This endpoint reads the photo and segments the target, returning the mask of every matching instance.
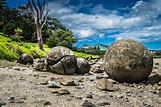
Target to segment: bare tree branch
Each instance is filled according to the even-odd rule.
[[[30,0],[28,0],[29,7],[31,11],[31,12],[33,15],[35,19],[36,15],[36,14],[31,4]]]
[[[49,10],[47,10],[44,21],[42,25],[41,26],[42,29],[45,24],[47,20],[47,17]]]
[[[35,4],[34,0],[31,0],[32,2],[32,4],[36,12],[37,18],[39,16],[39,12]],[[29,0],[29,1],[30,1],[30,0]]]

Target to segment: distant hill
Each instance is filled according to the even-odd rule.
[[[98,44],[91,45],[85,44],[80,47],[81,48],[89,49],[92,48],[98,48],[98,46],[100,50],[105,51],[107,50],[105,49],[107,49],[109,45],[105,45],[105,44],[98,43]]]

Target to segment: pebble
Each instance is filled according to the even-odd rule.
[[[18,68],[14,68],[14,70],[20,71],[22,69]]]
[[[5,102],[0,102],[0,107],[3,105],[7,105],[6,104]]]
[[[110,105],[110,103],[105,101],[101,103],[96,104],[99,106],[103,106]]]
[[[52,104],[48,101],[46,101],[42,103],[44,104],[42,105],[50,105]]]
[[[74,88],[79,89],[83,89],[85,87],[81,86],[77,86]]]
[[[83,99],[83,97],[79,96],[74,97],[77,99]]]
[[[49,79],[42,79],[44,80],[40,80],[39,84],[42,85],[47,85]]]
[[[52,90],[51,93],[58,93],[59,95],[63,95],[70,94],[70,92],[66,89],[60,89],[58,90]]]
[[[159,91],[159,97],[161,97],[161,88]]]
[[[52,88],[60,88],[61,86],[59,82],[54,78],[51,78],[48,82],[48,83],[47,87]]]
[[[10,97],[9,99],[9,103],[15,103],[15,97]]]
[[[60,89],[59,91],[58,89],[58,94],[61,95],[71,94],[70,93],[67,89]]]
[[[24,103],[24,101],[21,101],[19,100],[14,103],[16,103],[21,104],[19,103]]]
[[[88,93],[87,95],[86,93],[86,98],[93,98],[93,97],[92,93]]]
[[[84,103],[81,104],[82,107],[97,107],[95,105],[90,102],[86,100],[82,102]]]
[[[105,91],[114,91],[113,84],[114,83],[112,83],[105,78],[103,78],[99,80],[98,81],[96,85],[97,88]]]

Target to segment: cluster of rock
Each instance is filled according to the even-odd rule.
[[[72,50],[69,49],[65,47],[61,46],[57,46],[57,47],[52,48],[48,53],[46,57],[46,58],[37,59],[34,64],[36,70],[41,71],[46,71],[55,73],[63,75],[73,75],[75,73],[79,74],[83,74],[88,73],[90,69],[90,65],[88,61],[86,59],[82,58],[76,58],[72,51]],[[18,59],[17,62],[23,64],[28,64],[26,63],[33,64],[33,60],[30,56],[26,54],[22,54]]]
[[[100,92],[109,93],[104,95],[112,99],[119,99],[122,104],[123,99],[129,103],[135,96],[135,99],[140,98],[140,93],[147,94],[147,89],[149,94],[153,93],[154,95],[159,94],[159,97],[161,97],[161,75],[153,72],[150,76],[153,66],[153,59],[150,53],[147,48],[138,42],[131,40],[119,40],[112,44],[107,50],[104,59],[94,59],[86,60],[82,58],[76,58],[72,51],[65,47],[60,46],[52,48],[47,55],[46,58],[37,59],[33,61],[33,60],[29,55],[23,54],[19,58],[17,62],[20,63],[25,60],[22,64],[26,64],[28,63],[33,64],[35,69],[39,71],[50,72],[55,73],[54,76],[48,78],[44,77],[39,80],[39,84],[47,86],[49,88],[53,88],[51,92],[58,95],[64,95],[73,97],[77,99],[88,99],[84,100],[81,106],[86,107],[95,107],[94,103],[89,100],[98,97],[102,97],[98,96]],[[103,97],[107,102],[96,103],[96,105],[101,106],[110,105],[107,99]],[[45,102],[44,105],[50,105],[50,102]],[[36,76],[35,76],[37,80],[41,76]],[[80,92],[81,94],[80,96],[75,92]],[[87,95],[84,92],[84,90],[88,92]],[[83,75],[75,75],[76,74],[85,74]],[[155,65],[159,65],[159,63],[155,63]],[[30,61],[24,59],[31,59]],[[139,92],[133,90],[140,90]],[[61,74],[61,76],[57,75],[56,74]],[[82,91],[76,91],[80,89]],[[21,80],[24,78],[20,78]],[[153,68],[157,69],[156,67]],[[17,70],[19,69],[14,69]]]
[[[110,46],[109,46],[104,57],[104,62],[101,64],[97,64],[93,63],[91,64],[86,60],[82,58],[76,58],[72,51],[72,50],[62,46],[58,46],[51,49],[48,53],[46,57],[46,58],[36,60],[35,69],[41,71],[47,71],[59,74],[65,75],[82,74],[88,73],[90,70],[96,73],[101,73],[105,71],[108,75],[111,78],[119,82],[123,82],[138,83],[143,81],[147,79],[151,72],[153,67],[153,59],[148,49],[140,43],[136,41],[132,40],[120,40],[115,42]],[[30,56],[25,55],[27,54],[22,54],[19,58],[17,62],[24,64],[30,63],[30,64],[34,63]],[[24,63],[23,60],[27,60]],[[90,64],[91,65],[93,66],[91,68]]]

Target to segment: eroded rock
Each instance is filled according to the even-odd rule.
[[[75,71],[77,66],[77,62],[76,58],[71,50],[65,47],[61,46],[57,46],[57,47],[52,48],[47,55],[46,59],[47,63],[47,70],[54,73],[66,75],[70,75],[74,74]]]
[[[147,79],[151,72],[153,67],[153,58],[151,54],[147,48],[145,46],[138,42],[133,40],[118,40],[109,46],[104,57],[104,67],[106,72],[109,76],[111,78],[119,82],[129,82],[131,83],[136,82],[136,83],[144,81],[146,79]]]
[[[96,85],[97,88],[102,90],[109,91],[114,91],[113,85],[109,80],[108,82],[107,78],[103,78],[99,80],[98,81]]]

